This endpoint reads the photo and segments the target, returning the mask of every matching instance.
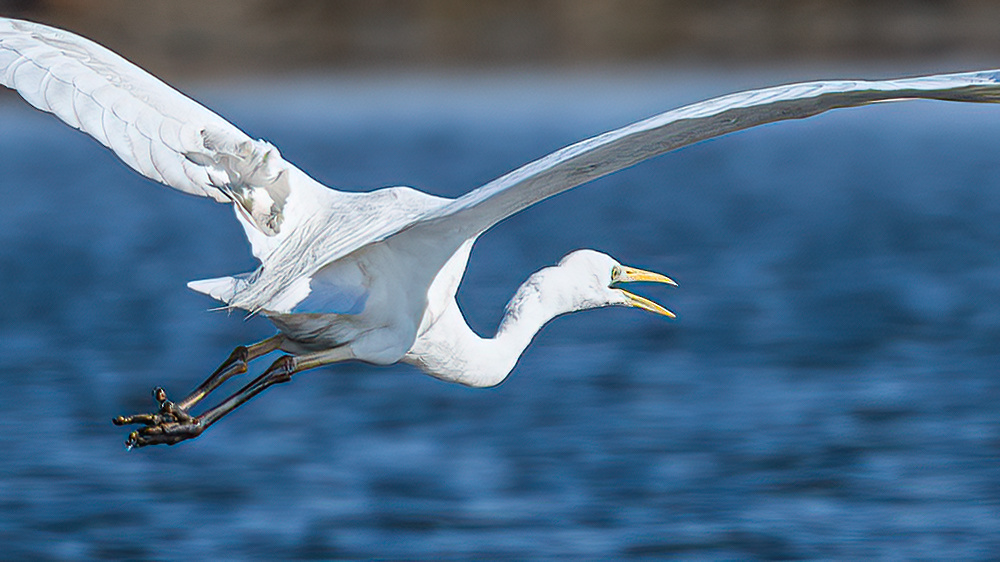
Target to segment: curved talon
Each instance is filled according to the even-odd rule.
[[[126,446],[129,450],[146,446],[160,444],[173,445],[187,439],[197,437],[204,429],[201,423],[193,418],[190,423],[178,423],[172,422],[144,427],[132,432],[126,441]]]
[[[131,432],[125,445],[130,449],[160,442],[148,439],[152,436],[171,433],[169,427],[180,427],[187,426],[191,428],[197,427],[196,419],[178,405],[167,399],[165,390],[161,387],[155,387],[152,392],[154,400],[158,402],[160,410],[156,413],[140,414],[125,416],[118,416],[112,419],[112,423],[119,426],[137,424],[145,425],[147,427]],[[198,434],[192,428],[178,433],[187,434]],[[187,438],[183,437],[177,441]]]
[[[154,413],[119,416],[112,419],[112,423],[119,426],[137,424],[144,426],[130,433],[125,443],[128,450],[149,445],[162,444],[172,445],[198,436],[221,416],[272,384],[287,381],[295,370],[297,363],[288,357],[280,360],[272,366],[270,375],[248,385],[241,392],[199,416],[192,416],[189,412],[206,396],[235,375],[246,373],[249,361],[278,349],[285,337],[276,335],[249,346],[240,346],[233,350],[227,359],[213,374],[186,397],[175,403],[168,399],[166,390],[159,386],[152,389],[152,397],[158,406]]]

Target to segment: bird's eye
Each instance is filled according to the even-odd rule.
[[[611,271],[611,278],[613,282],[617,280],[620,276],[621,274],[621,270],[619,266],[614,266]]]

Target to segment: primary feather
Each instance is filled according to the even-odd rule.
[[[289,175],[291,167],[271,144],[252,138],[225,120],[104,47],[71,33],[30,22],[0,18],[0,83],[19,92],[34,107],[54,114],[66,123],[94,137],[138,173],[186,193],[211,198],[219,202],[234,202],[244,218],[263,234],[272,236],[280,232],[284,218],[284,207],[290,194]]]

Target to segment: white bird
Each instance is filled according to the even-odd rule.
[[[538,329],[557,315],[604,306],[632,306],[670,317],[674,315],[656,303],[620,288],[623,283],[646,281],[674,284],[668,277],[623,266],[610,257],[591,250],[579,250],[531,276],[513,295],[494,338],[481,338],[468,327],[455,299],[475,239],[494,224],[541,200],[665,152],[703,140],[766,123],[815,115],[829,110],[891,100],[919,98],[996,103],[1000,98],[1000,70],[875,81],[850,80],[801,83],[733,94],[679,108],[568,146],[511,172],[456,199],[433,196],[402,186],[361,193],[342,192],[324,186],[285,160],[273,145],[250,137],[225,120],[114,53],[75,34],[31,22],[0,18],[0,81],[37,108],[96,138],[139,174],[187,193],[231,204],[260,265],[253,273],[188,283],[190,288],[216,298],[231,308],[262,314],[278,326],[278,335],[237,350],[194,393],[174,404],[161,388],[153,391],[160,408],[155,413],[115,418],[114,423],[143,425],[128,437],[128,447],[173,443],[197,436],[217,420],[263,390],[306,369],[353,359],[375,364],[408,363],[439,379],[477,387],[490,387],[503,382]],[[227,379],[246,370],[248,361],[279,349],[287,353],[236,393],[196,417],[190,409]]]

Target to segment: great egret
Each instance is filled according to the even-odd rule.
[[[190,287],[236,308],[266,316],[278,327],[278,335],[237,350],[191,395],[173,404],[161,388],[153,391],[160,408],[155,413],[115,418],[114,423],[144,425],[128,437],[128,447],[171,444],[200,435],[203,430],[259,392],[306,369],[352,359],[376,364],[409,363],[440,379],[482,388],[502,383],[539,327],[559,314],[611,305],[632,306],[671,317],[669,310],[619,287],[624,283],[646,281],[674,284],[668,277],[623,266],[604,254],[585,249],[566,256],[558,265],[536,272],[520,287],[508,305],[495,338],[483,339],[469,329],[454,298],[475,239],[497,222],[541,200],[662,153],[706,139],[773,121],[807,117],[833,109],[890,100],[918,98],[978,102],[1000,101],[1000,70],[877,81],[825,81],[794,84],[728,95],[676,109],[571,145],[526,165],[456,199],[437,197],[403,186],[363,193],[351,193],[328,189],[285,160],[273,145],[251,138],[225,120],[110,51],[74,34],[31,22],[0,18],[0,83],[19,92],[32,105],[93,136],[140,174],[187,193],[232,204],[260,266],[254,273],[188,283]],[[287,352],[241,390],[196,417],[190,409],[231,376],[247,371],[247,362],[278,349]]]

